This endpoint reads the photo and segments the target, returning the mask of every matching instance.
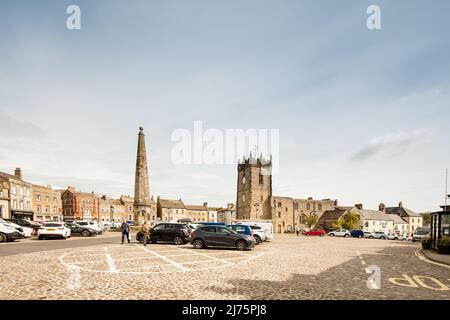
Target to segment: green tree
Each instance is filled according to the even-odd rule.
[[[316,215],[315,217],[314,215],[312,216],[308,216],[305,220],[305,224],[309,227],[310,227],[316,224],[318,220]]]
[[[341,228],[350,230],[353,229],[359,229],[360,227],[360,215],[357,213],[353,211],[347,211],[346,213],[339,218],[337,222],[331,226],[335,229],[339,229]]]
[[[425,226],[431,224],[431,212],[424,212],[426,213],[421,213],[421,214],[423,218],[423,225]]]

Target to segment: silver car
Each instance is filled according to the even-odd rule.
[[[351,236],[351,232],[349,230],[345,229],[337,229],[339,230],[335,230],[328,233],[329,236],[334,237],[334,236],[341,237],[349,237]]]
[[[373,232],[372,234],[372,238],[379,239],[383,239],[383,240],[387,239],[387,235],[383,232]]]

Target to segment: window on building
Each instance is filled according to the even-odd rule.
[[[281,212],[278,212],[278,218],[281,218]]]
[[[294,209],[297,210],[298,210],[299,206],[297,202],[295,203],[294,204]]]
[[[28,201],[27,200],[26,206],[26,210],[31,210],[31,203]]]
[[[307,206],[307,210],[310,210],[311,208],[310,204],[308,202]]]
[[[322,211],[322,204],[318,204],[318,211]]]
[[[365,227],[369,227],[369,222],[367,220],[365,223]]]
[[[288,210],[287,206],[285,209],[286,213]]]
[[[281,207],[281,202],[278,202],[278,207]]]
[[[17,209],[17,202],[15,199],[13,202],[13,209]]]
[[[28,189],[26,189],[26,196],[29,197],[30,197],[30,190]]]
[[[14,184],[12,187],[12,194],[16,194],[17,192],[16,186]]]
[[[41,207],[39,204],[37,207],[37,212],[40,213],[41,211]]]
[[[39,201],[41,200],[41,195],[37,194],[39,195],[36,195],[36,200]]]
[[[19,189],[19,193],[22,197],[23,195],[23,189],[21,186]]]
[[[259,174],[259,184],[263,184],[263,175],[261,174]]]

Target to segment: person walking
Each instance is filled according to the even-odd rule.
[[[130,228],[129,224],[125,221],[124,221],[121,226],[122,238],[122,245],[124,242],[125,235],[129,244],[130,243],[130,239],[129,234],[130,232]]]
[[[299,236],[300,232],[300,228],[298,227],[297,226],[296,231],[297,236]]]
[[[149,235],[149,227],[147,223],[147,221],[144,221],[141,228],[141,231],[143,239],[143,244],[145,247],[148,241]]]

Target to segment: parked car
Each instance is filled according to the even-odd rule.
[[[264,241],[269,241],[273,239],[274,230],[273,229],[273,225],[271,222],[261,221],[247,221],[239,220],[241,221],[236,221],[235,225],[236,224],[240,224],[252,226],[257,226],[262,228],[265,232],[266,240]]]
[[[350,237],[351,235],[350,231],[346,229],[337,229],[339,230],[335,230],[328,233],[328,235],[334,237],[334,236],[341,237]]]
[[[36,232],[33,233],[36,234],[38,229],[41,227],[41,224],[39,224],[35,222],[24,219],[15,218],[13,219],[7,219],[7,221],[14,223],[20,226],[32,229]]]
[[[37,239],[40,240],[50,238],[61,238],[66,239],[71,236],[71,229],[66,226],[64,222],[45,222],[42,226],[38,231],[37,235]]]
[[[261,241],[261,237],[259,234],[256,238],[254,233],[251,227],[247,225],[237,224],[233,224],[235,225],[227,225],[228,228],[231,229],[236,232],[242,234],[253,237],[255,240],[256,244],[259,244]]]
[[[364,237],[364,233],[365,234],[363,230],[355,229],[354,229],[350,231],[352,237],[360,238]]]
[[[373,233],[374,232],[370,232],[366,231],[364,233],[364,238],[374,238]]]
[[[257,243],[258,244],[262,242],[267,241],[267,232],[262,227],[254,225],[250,225],[250,227],[253,233],[253,236],[255,240]]]
[[[181,245],[189,242],[189,238],[190,234],[189,229],[185,224],[177,223],[162,223],[157,225],[151,229],[150,236],[147,242],[155,243],[163,241],[164,242],[172,242],[177,245]],[[136,236],[136,240],[141,243],[143,242],[143,234],[139,231]]]
[[[97,234],[97,231],[89,226],[85,226],[79,225],[76,223],[66,223],[67,227],[70,229],[71,233],[71,235],[76,234],[80,235],[84,237],[88,237],[93,236]]]
[[[407,241],[408,239],[409,238],[404,235],[390,233],[390,234],[387,235],[387,239],[390,240],[396,240]]]
[[[24,232],[19,230],[15,227],[7,223],[6,224],[0,221],[0,243],[2,242],[13,241],[17,239],[21,239],[25,237],[25,236]]]
[[[224,226],[214,225],[209,226],[202,226],[197,229],[192,233],[190,243],[197,249],[205,248],[209,246],[222,247],[234,247],[240,250],[245,250],[253,248],[256,243],[253,237],[245,234],[238,233],[231,229]]]
[[[30,237],[33,235],[34,231],[32,228],[24,227],[10,221],[5,220],[1,218],[0,217],[0,222],[7,225],[11,226],[15,228],[19,231],[24,233],[24,237]]]
[[[83,227],[87,227],[95,231],[96,234],[102,234],[103,230],[99,227],[97,223],[92,221],[85,221],[81,220],[79,221],[74,221],[73,223]]]
[[[420,241],[424,238],[430,235],[430,228],[420,227],[414,231],[414,232],[412,236],[412,240],[413,242]]]
[[[388,238],[387,237],[386,233],[379,231],[375,231],[377,232],[373,232],[371,237],[369,238],[382,239],[384,240]]]
[[[314,230],[304,231],[302,234],[306,236],[318,236],[322,237],[326,234],[325,230],[321,229],[317,229],[319,230]]]

